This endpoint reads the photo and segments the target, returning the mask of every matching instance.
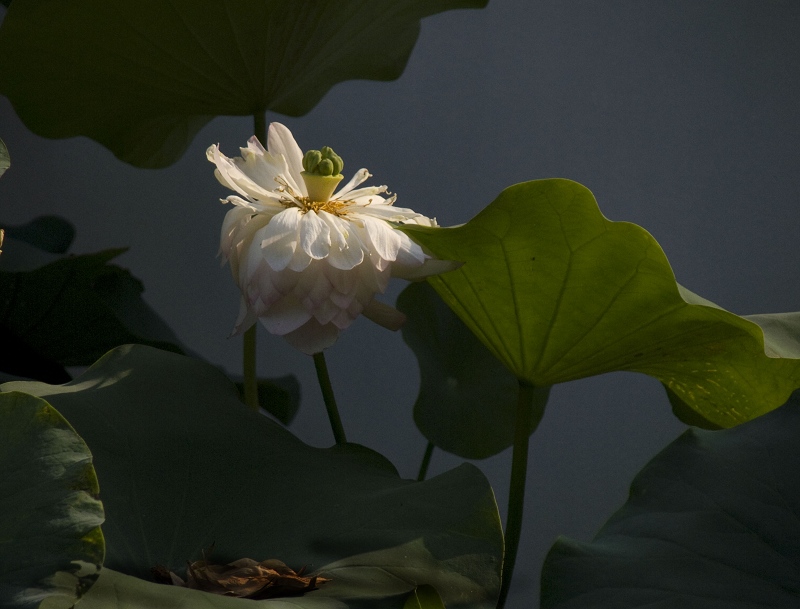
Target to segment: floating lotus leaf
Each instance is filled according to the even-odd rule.
[[[346,604],[331,598],[315,598],[311,596],[293,597],[263,601],[225,597],[200,591],[154,583],[120,573],[108,568],[104,568],[99,579],[88,595],[83,598],[78,606],[84,609],[255,609],[348,609]]]
[[[498,453],[513,445],[519,383],[512,373],[489,351],[426,283],[411,283],[398,297],[397,306],[408,318],[402,329],[404,341],[415,351],[420,367],[420,392],[414,407],[414,419],[418,428],[430,442],[442,449],[467,459],[483,459]],[[542,418],[549,394],[549,387],[535,389],[529,429],[532,434]]]
[[[764,334],[760,326],[762,315],[748,320],[711,305],[687,303],[661,247],[647,231],[634,224],[610,221],[602,215],[591,192],[580,184],[560,178],[523,183],[505,189],[495,201],[464,226],[442,229],[407,227],[407,232],[441,258],[466,262],[460,269],[428,280],[474,333],[519,378],[540,387],[617,370],[639,371],[657,378],[704,419],[722,427],[730,427],[764,413],[782,404],[800,383],[797,334],[790,335],[777,323]],[[796,325],[797,313],[782,318]]]
[[[99,141],[122,160],[140,167],[164,167],[178,160],[198,130],[215,116],[263,114],[267,110],[298,117],[310,111],[334,84],[351,79],[393,80],[400,76],[417,39],[422,18],[450,9],[483,7],[487,0],[394,0],[390,2],[286,0],[77,0],[66,3],[59,0],[15,0],[6,13],[0,32],[0,93],[8,97],[26,126],[40,136],[58,138],[84,135]]]
[[[786,405],[758,419],[729,430],[711,432],[699,430],[687,431],[645,466],[632,483],[629,501],[612,517],[590,544],[560,538],[548,554],[542,574],[542,609],[632,609],[686,607],[694,609],[751,609],[800,606],[800,476],[800,393],[796,393]]]
[[[241,404],[236,388],[212,365],[138,344],[114,349],[78,379],[60,387],[33,382],[8,383],[2,387],[47,397],[70,420],[92,450],[106,508],[107,568],[133,577],[110,575],[106,585],[103,573],[96,589],[80,602],[84,609],[131,609],[141,607],[138,593],[182,605],[176,599],[198,598],[180,595],[190,591],[152,582],[149,570],[158,564],[179,574],[213,544],[210,561],[225,564],[243,558],[280,560],[292,568],[331,579],[321,589],[291,600],[298,607],[311,607],[325,599],[328,607],[351,598],[374,604],[390,598],[403,598],[419,584],[433,585],[448,604],[478,609],[493,607],[497,597],[503,543],[499,516],[491,487],[478,469],[468,464],[421,483],[400,479],[391,464],[372,450],[354,445],[321,450],[305,445],[279,425]],[[226,603],[238,602],[243,609],[256,601],[225,598]],[[127,601],[108,604],[112,591]],[[234,607],[214,599],[208,607]]]
[[[42,399],[21,393],[0,393],[0,549],[0,606],[6,609],[37,609],[44,600],[47,609],[68,609],[89,589],[98,577],[104,554],[104,541],[100,526],[104,519],[103,505],[98,498],[98,485],[89,449],[70,425],[55,409]]]

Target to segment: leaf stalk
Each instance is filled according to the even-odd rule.
[[[336,444],[341,445],[347,443],[346,436],[339,413],[331,383],[325,358],[323,352],[317,352],[313,357],[319,383],[321,388],[326,409]]]
[[[528,459],[530,430],[530,423],[534,398],[534,386],[520,380],[516,412],[508,509],[506,521],[505,546],[500,594],[496,605],[497,609],[503,609],[508,595],[514,570],[521,535]]]

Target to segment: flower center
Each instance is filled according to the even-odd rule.
[[[305,172],[311,175],[326,176],[337,176],[341,174],[344,165],[341,157],[334,152],[331,148],[326,146],[319,150],[310,150],[305,153],[302,164]]]
[[[302,196],[293,189],[285,180],[282,176],[275,178],[279,185],[277,191],[281,193],[280,202],[284,207],[288,208],[299,207],[302,214],[304,214],[310,211],[316,212],[323,211],[341,217],[345,216],[349,211],[349,207],[353,205],[355,201],[349,200],[330,200],[329,196],[324,200],[315,200],[311,196],[307,197]],[[306,179],[305,175],[302,176]]]
[[[310,201],[314,203],[327,203],[338,185],[343,178],[341,172],[343,168],[343,160],[329,147],[324,147],[320,150],[310,150],[304,155],[303,162],[304,170],[301,174],[306,186]]]
[[[348,209],[353,202],[351,201],[330,201],[330,200],[323,202],[313,201],[309,198],[301,198],[300,202],[302,206],[301,213],[306,213],[310,211],[316,212],[323,211],[339,217],[343,217],[348,213]]]

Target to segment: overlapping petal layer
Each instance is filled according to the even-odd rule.
[[[239,157],[227,158],[215,144],[208,149],[207,158],[216,165],[215,175],[223,185],[238,193],[222,200],[233,205],[223,221],[220,243],[220,254],[230,267],[242,295],[240,310],[233,332],[242,333],[259,319],[270,333],[282,336],[300,351],[312,354],[332,345],[341,330],[346,328],[362,313],[380,325],[396,330],[402,324],[403,315],[391,307],[373,300],[375,295],[384,291],[391,276],[418,278],[454,267],[434,259],[404,233],[395,229],[394,222],[436,226],[435,221],[406,208],[394,207],[395,196],[386,197],[387,186],[359,187],[371,175],[363,168],[327,201],[310,201],[303,176],[302,152],[287,127],[273,122],[269,128],[266,151],[256,137],[251,138]]]

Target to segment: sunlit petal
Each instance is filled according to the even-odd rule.
[[[240,157],[228,158],[212,145],[206,155],[215,164],[217,180],[237,193],[223,200],[233,205],[226,215],[220,233],[220,255],[227,262],[242,295],[234,332],[242,333],[258,319],[270,333],[282,336],[302,352],[313,354],[332,345],[339,334],[362,315],[385,327],[397,330],[405,317],[390,306],[374,299],[375,295],[384,292],[391,276],[413,279],[454,269],[459,264],[435,260],[397,226],[402,223],[436,226],[436,222],[410,209],[392,206],[397,195],[385,196],[387,186],[359,187],[370,175],[366,169],[359,170],[329,201],[326,189],[317,189],[319,182],[312,164],[302,177],[302,152],[287,128],[275,122],[269,128],[266,149],[255,137],[249,140]],[[305,179],[316,189],[313,201],[308,197]]]

